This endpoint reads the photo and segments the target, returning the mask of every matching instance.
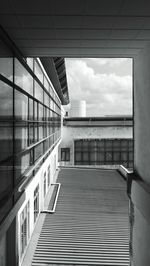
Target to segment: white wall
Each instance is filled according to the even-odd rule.
[[[43,164],[30,183],[25,190],[26,198],[23,204],[19,210],[18,213],[17,217],[18,225],[18,253],[20,257],[20,230],[21,232],[20,223],[20,215],[22,212],[28,201],[30,201],[30,237],[35,227],[34,220],[34,191],[38,184],[39,184],[39,202],[40,208],[39,212],[43,210],[44,208],[45,201],[46,197],[46,195],[44,199],[44,184],[43,180],[45,171],[46,173],[46,180],[48,180],[48,168],[50,165],[50,182],[53,183],[56,181],[56,170],[58,166],[58,146],[59,144],[56,145],[56,146],[49,156]],[[23,255],[21,259],[19,256],[19,260],[21,266],[21,264],[24,256]],[[48,193],[51,187],[50,185],[49,189],[47,184],[47,187],[46,194]]]
[[[114,127],[116,126],[110,127],[79,127],[63,126],[62,131],[62,139],[61,143],[59,147],[59,162],[61,159],[61,147],[64,148],[70,148],[70,162],[65,162],[65,165],[68,164],[74,165],[74,139],[81,139],[92,138],[96,139],[107,138],[133,138],[132,127]]]

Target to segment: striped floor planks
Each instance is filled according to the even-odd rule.
[[[62,169],[59,174],[58,182],[62,183],[55,214],[47,214],[43,226],[32,262],[32,266],[61,265],[96,265],[119,266],[125,266],[129,265],[129,236],[128,213],[128,199],[126,193],[126,183],[118,173],[117,171],[112,170]]]

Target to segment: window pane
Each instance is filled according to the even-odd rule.
[[[113,157],[115,162],[116,161],[120,161],[120,152],[114,152]]]
[[[81,152],[76,152],[75,155],[75,161],[81,161],[82,156],[81,158]]]
[[[38,120],[38,104],[35,100],[34,103],[34,120]]]
[[[39,127],[39,139],[40,141],[43,137],[43,126],[41,124]]]
[[[33,123],[29,123],[29,145],[33,144],[34,142],[34,124]]]
[[[42,143],[38,145],[34,148],[34,156],[35,160],[36,160],[43,155],[43,143]]]
[[[5,76],[6,78],[12,81],[13,81],[13,58],[9,58],[11,57],[7,58],[0,58],[0,71],[1,75]]]
[[[44,75],[44,86],[49,93],[49,83],[46,77]]]
[[[36,98],[43,103],[43,90],[41,86],[35,81],[35,98]]]
[[[13,88],[9,86],[5,83],[1,81],[0,82],[0,120],[5,120],[3,119],[9,120],[7,119],[12,119],[13,113]]]
[[[112,160],[112,152],[106,152],[106,160],[107,162],[111,162]]]
[[[28,97],[22,93],[16,90],[15,91],[15,118],[21,120],[27,120],[28,118]]]
[[[10,123],[2,122],[4,123],[0,123],[0,151],[1,149],[0,156],[0,162],[7,159],[11,156],[13,155],[13,128],[11,123]]]
[[[15,153],[17,153],[21,151],[27,147],[28,145],[28,127],[26,123],[16,123],[15,128]]]
[[[40,103],[39,105],[39,120],[42,121],[43,119],[43,107]]]
[[[27,63],[29,67],[33,70],[33,58],[27,58],[26,61],[27,59]]]
[[[29,98],[29,120],[33,120],[33,100]]]
[[[102,152],[98,152],[97,155],[97,160],[101,162],[105,161],[104,160],[104,153]]]
[[[30,154],[29,152],[24,154],[23,154],[16,157],[15,160],[15,175],[16,181],[22,176],[25,171],[26,170],[27,170],[30,165]]]
[[[16,58],[15,60],[15,84],[17,85],[24,90],[30,94],[33,95],[33,79],[31,75],[30,74]]]
[[[43,73],[38,63],[35,61],[35,74],[41,82],[43,85]]]
[[[128,156],[127,152],[123,152],[122,150],[121,155],[121,161],[127,161],[128,157]]]
[[[50,100],[49,96],[45,91],[44,93],[44,104],[48,106],[49,108],[49,100]]]

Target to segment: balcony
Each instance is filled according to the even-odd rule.
[[[57,181],[61,183],[61,186],[55,214],[48,214],[41,213],[37,226],[34,232],[25,257],[22,266],[29,265],[35,266],[58,265],[112,265],[117,266],[129,265],[129,237],[128,198],[126,192],[126,183],[122,176],[115,170],[92,169],[80,168],[70,168],[62,169],[59,173]],[[51,202],[48,208],[51,208]]]

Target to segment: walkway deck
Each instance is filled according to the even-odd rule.
[[[35,253],[32,262],[32,266],[59,265],[109,265],[120,266],[129,265],[129,239],[128,216],[128,199],[126,193],[126,183],[116,170],[67,169],[62,169],[59,175],[58,181],[62,184],[57,205],[55,214],[47,214],[43,226]]]

